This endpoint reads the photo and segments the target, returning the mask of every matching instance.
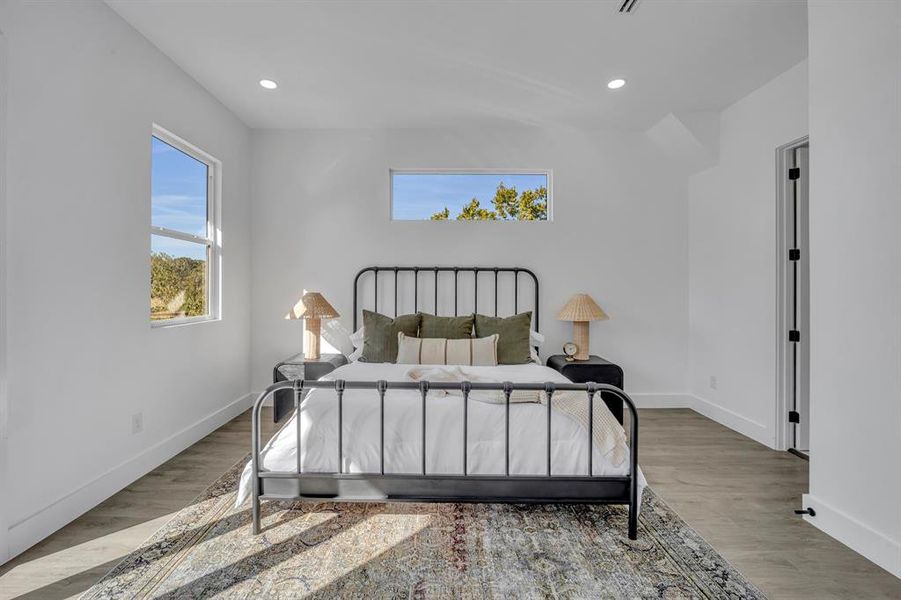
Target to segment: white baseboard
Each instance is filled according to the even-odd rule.
[[[804,516],[804,520],[901,579],[901,542],[892,539],[874,530],[865,524],[828,504],[811,494],[803,494],[802,499],[802,507],[812,507],[816,513],[816,517]]]
[[[769,431],[766,426],[719,405],[709,400],[694,395],[692,407],[698,413],[711,419],[770,448],[774,448],[775,441],[773,432]]]
[[[774,447],[774,438],[764,425],[747,418],[708,400],[691,394],[681,393],[630,393],[638,408],[645,409],[668,408],[688,408],[770,448]]]
[[[228,405],[181,430],[34,512],[9,527],[9,558],[12,558],[48,536],[101,502],[223,425],[249,408],[254,400],[253,394],[246,394]]]
[[[682,393],[628,393],[633,400],[638,408],[643,409],[668,408],[693,408],[694,400],[693,396]]]

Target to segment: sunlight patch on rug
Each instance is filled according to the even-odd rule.
[[[263,502],[262,534],[251,535],[249,509],[233,506],[238,476],[243,465],[238,464],[213,485],[199,501],[179,512],[169,523],[84,595],[86,599],[129,598],[284,598],[315,597],[534,598],[557,597],[627,598],[728,598],[755,600],[764,596],[648,489],[644,494],[637,541],[627,539],[625,507],[596,505],[547,505]]]

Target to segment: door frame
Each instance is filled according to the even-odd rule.
[[[776,253],[776,305],[775,358],[776,362],[775,445],[777,450],[789,450],[792,446],[792,430],[788,421],[788,412],[792,381],[789,375],[789,363],[788,358],[791,343],[788,339],[788,326],[792,308],[787,292],[791,285],[788,255],[789,227],[791,223],[791,206],[789,200],[793,191],[792,185],[787,176],[789,166],[793,163],[793,153],[795,149],[809,145],[809,136],[806,135],[777,148],[775,153],[776,171]],[[809,338],[809,332],[802,332],[802,339]],[[809,251],[806,259],[810,260]]]
[[[0,29],[0,489],[9,490],[9,450],[8,443],[10,407],[8,377],[8,355],[7,306],[8,302],[7,285],[7,260],[8,250],[7,243],[8,235],[6,185],[7,173],[6,169],[7,149],[7,118],[8,45],[6,35]],[[4,563],[10,558],[9,543],[10,501],[8,493],[1,493],[0,498],[0,564]]]

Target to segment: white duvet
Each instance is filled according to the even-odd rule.
[[[419,391],[388,391],[385,396],[385,473],[421,473],[422,400]],[[343,468],[345,472],[378,472],[380,467],[379,437],[380,405],[376,390],[345,390],[343,405]],[[463,406],[461,397],[430,392],[427,400],[426,465],[428,474],[463,474]],[[327,389],[311,390],[301,407],[302,469],[308,472],[334,472],[338,470],[337,405],[335,390]],[[469,403],[468,444],[468,473],[473,474],[504,474],[505,405],[471,399]],[[516,475],[542,475],[546,473],[547,452],[546,433],[547,406],[543,403],[515,403],[510,406],[510,473]],[[554,409],[552,413],[551,462],[553,475],[588,475],[588,430],[572,418]],[[262,468],[271,471],[297,471],[295,414],[262,450]],[[488,378],[519,383],[570,382],[554,369],[531,363],[490,367],[466,367]],[[380,364],[355,362],[336,369],[324,380],[404,381],[412,365]],[[625,458],[615,465],[593,445],[593,475],[627,475],[629,470],[628,449]],[[242,503],[250,496],[250,465],[248,461],[241,478],[237,502]],[[646,482],[639,468],[639,499]],[[603,402],[595,402],[596,410],[608,410]]]

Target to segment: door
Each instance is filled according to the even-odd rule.
[[[788,237],[791,284],[788,289],[790,310],[789,320],[790,362],[789,372],[790,376],[789,421],[792,428],[791,448],[808,455],[810,434],[809,427],[810,404],[809,387],[810,348],[809,307],[809,223],[808,216],[809,196],[808,160],[809,146],[803,145],[792,150],[791,165],[789,170],[790,194],[789,233]]]

